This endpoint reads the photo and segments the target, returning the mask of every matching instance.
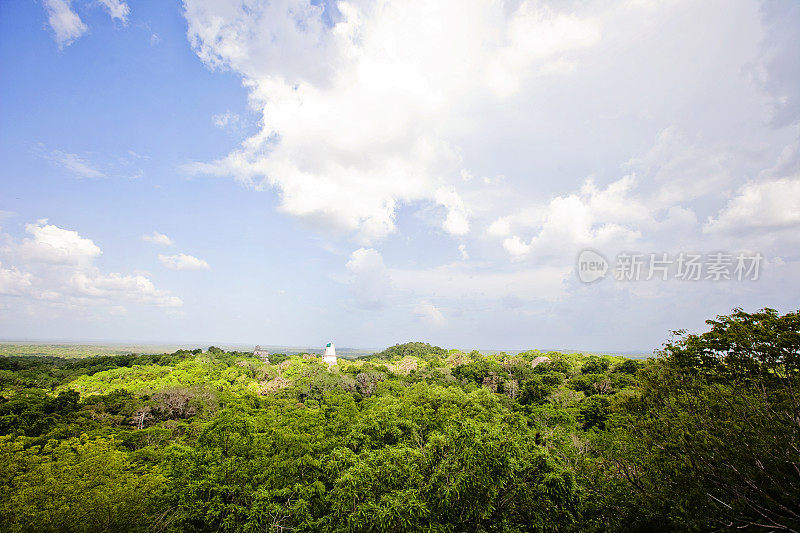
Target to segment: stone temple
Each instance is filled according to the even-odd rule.
[[[332,365],[336,365],[337,363],[335,347],[332,343],[328,343],[325,348],[323,354],[323,362]]]
[[[261,358],[264,362],[269,363],[269,357],[270,353],[266,350],[257,345],[253,351],[253,356]]]

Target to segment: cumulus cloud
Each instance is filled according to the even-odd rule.
[[[352,253],[345,269],[351,274],[351,285],[357,306],[368,309],[379,309],[384,308],[391,293],[391,282],[381,254],[377,250],[370,248],[360,248]]]
[[[14,247],[16,254],[28,261],[43,263],[73,265],[88,265],[98,256],[102,253],[100,248],[91,240],[80,236],[76,231],[66,230],[51,224],[47,224],[47,219],[42,219],[33,224],[26,224],[26,232],[32,236],[24,239]]]
[[[110,307],[130,302],[161,307],[177,307],[183,304],[180,298],[172,295],[167,291],[156,288],[152,281],[145,274],[104,273],[92,263],[103,252],[92,240],[81,236],[78,232],[49,224],[44,219],[25,226],[29,237],[17,241],[8,235],[2,235],[6,243],[0,250],[4,261],[0,266],[0,293],[28,299],[35,306],[55,305],[76,308],[103,306]]]
[[[260,116],[259,130],[231,151],[185,165],[187,172],[230,177],[257,191],[274,191],[281,210],[321,231],[344,235],[363,246],[347,259],[347,267],[356,304],[377,307],[428,305],[481,305],[496,299],[496,309],[528,309],[528,301],[556,305],[588,288],[569,284],[577,251],[588,246],[611,256],[620,249],[665,250],[766,249],[756,231],[747,238],[722,229],[744,213],[770,209],[782,214],[758,215],[765,226],[794,225],[793,182],[798,161],[796,67],[795,3],[782,1],[725,3],[653,2],[443,1],[338,2],[335,6],[300,0],[214,2],[207,0],[184,1],[190,44],[207,67],[238,73],[249,92],[249,103]],[[391,233],[408,230],[403,239],[430,251],[443,235],[407,226],[420,221],[441,230],[457,243],[461,258],[456,264],[435,264],[444,254],[428,253],[423,264],[384,265],[380,246],[399,246]]]
[[[424,323],[438,327],[443,327],[448,324],[448,320],[436,306],[426,300],[416,305],[414,309],[418,319]]]
[[[511,230],[510,221],[510,217],[506,216],[497,219],[491,223],[487,229],[487,234],[491,236],[502,237],[508,236]]]
[[[503,246],[512,258],[519,259],[535,253],[540,256],[559,256],[566,252],[572,253],[581,247],[590,246],[602,247],[611,243],[632,243],[641,235],[636,226],[650,222],[652,218],[651,211],[639,200],[629,195],[635,184],[635,178],[629,174],[601,190],[591,179],[586,181],[579,192],[554,198],[541,213],[541,218],[534,235],[527,243],[518,235],[512,235],[503,239]],[[494,232],[500,234],[507,231],[507,220],[494,222]]]
[[[190,40],[198,56],[212,68],[229,68],[239,73],[250,89],[251,103],[263,113],[263,129],[221,160],[186,165],[189,172],[233,176],[255,189],[277,188],[284,212],[352,233],[362,242],[375,242],[395,230],[395,211],[401,204],[421,201],[443,204],[448,212],[442,228],[456,236],[468,232],[467,210],[455,186],[463,182],[460,147],[450,138],[454,128],[471,127],[465,115],[480,97],[496,100],[507,98],[544,67],[570,59],[571,52],[590,46],[600,36],[596,21],[526,3],[509,10],[500,2],[455,2],[339,3],[337,21],[332,27],[326,24],[323,7],[304,1],[220,3],[192,0],[185,2]]]
[[[130,299],[139,303],[152,304],[164,307],[180,307],[183,303],[180,298],[170,295],[166,292],[157,289],[149,278],[142,275],[124,275],[117,273],[104,274],[77,272],[71,280],[79,295],[89,297],[109,299],[113,301],[120,299]]]
[[[184,166],[190,172],[232,176],[254,189],[277,189],[282,210],[326,230],[334,228],[351,233],[359,242],[374,243],[396,230],[396,211],[405,204],[435,203],[446,208],[442,228],[454,237],[467,235],[476,217],[494,217],[485,234],[504,239],[506,250],[516,256],[527,254],[531,244],[523,235],[512,234],[510,217],[491,206],[520,204],[514,222],[537,205],[541,216],[549,216],[547,204],[559,198],[565,209],[581,210],[573,198],[561,194],[548,200],[535,193],[524,203],[533,180],[512,171],[508,180],[475,180],[473,175],[505,175],[504,169],[469,170],[472,163],[499,165],[495,153],[504,143],[526,141],[532,152],[545,155],[545,169],[577,155],[570,147],[604,139],[592,130],[611,127],[623,133],[607,152],[618,154],[613,163],[648,182],[647,196],[638,198],[637,209],[668,209],[681,202],[713,194],[724,183],[747,177],[732,170],[745,165],[741,138],[715,139],[731,131],[717,116],[708,116],[708,124],[720,124],[718,132],[696,131],[693,107],[707,109],[707,97],[684,92],[687,78],[704,87],[738,76],[718,105],[720,117],[731,117],[731,109],[756,122],[763,107],[742,71],[744,64],[759,53],[766,55],[753,3],[732,11],[709,5],[700,10],[706,18],[725,20],[710,28],[698,23],[697,11],[688,4],[633,3],[613,5],[589,2],[576,9],[536,2],[437,2],[340,3],[332,12],[303,0],[216,3],[203,0],[186,0],[185,7],[189,39],[197,55],[210,67],[237,71],[250,91],[251,105],[262,114],[262,129],[224,157]],[[633,157],[615,146],[631,146],[640,136],[643,121],[659,126],[657,140],[650,150]],[[597,231],[623,231],[597,207],[593,211]],[[685,36],[667,41],[667,50],[654,49],[644,34]],[[732,39],[734,30],[739,40],[722,55],[716,43]],[[221,125],[228,122],[228,114],[214,117]],[[591,152],[603,153],[603,146],[592,146]],[[562,180],[574,183],[578,176],[567,176]]]
[[[436,191],[435,197],[437,202],[446,208],[447,214],[442,226],[445,231],[451,234],[460,236],[469,233],[469,223],[465,205],[461,197],[452,189],[441,188]]]
[[[206,261],[187,254],[179,253],[174,255],[165,255],[159,254],[158,258],[163,265],[168,268],[174,270],[206,270],[210,268]]]
[[[142,240],[147,242],[162,246],[170,246],[173,244],[173,240],[166,235],[155,230],[152,234],[146,235],[142,235]]]
[[[33,276],[29,273],[19,271],[16,267],[8,268],[4,268],[0,262],[0,294],[5,295],[19,296],[27,292],[32,285],[32,280]]]
[[[722,184],[746,178],[755,151],[760,150],[751,129],[726,126],[733,114],[763,125],[764,101],[754,94],[743,68],[754,56],[776,54],[761,38],[757,5],[747,3],[730,10],[710,5],[631,3],[613,5],[591,1],[577,9],[537,2],[428,2],[341,3],[331,12],[304,0],[217,3],[204,0],[185,1],[189,40],[198,56],[210,67],[231,69],[243,78],[253,107],[262,114],[262,129],[223,158],[185,165],[188,172],[232,176],[254,189],[277,189],[283,211],[307,220],[320,229],[348,231],[358,242],[375,243],[396,230],[396,211],[403,205],[438,204],[446,210],[442,228],[453,236],[464,237],[478,218],[489,217],[486,235],[501,238],[514,257],[532,253],[531,241],[511,230],[532,212],[555,221],[554,207],[561,207],[596,226],[588,229],[570,221],[572,241],[626,232],[615,211],[602,208],[603,196],[616,194],[606,183],[593,194],[595,207],[580,206],[580,200],[561,193],[546,200],[528,176],[519,174],[517,161],[541,166],[539,181],[557,182],[546,171],[587,152],[616,155],[609,163],[647,182],[642,194],[624,210],[667,210],[682,202],[715,194]],[[707,95],[688,92],[687,78],[700,88],[727,81],[728,92],[709,111]],[[516,148],[543,156],[533,162],[517,152],[499,169],[497,152],[509,151],[504,144],[526,142]],[[657,139],[649,151],[630,157],[641,150],[642,123],[657,126]],[[643,35],[683,35],[656,49]],[[706,123],[718,129],[699,127],[695,119],[699,109],[706,111]],[[619,132],[614,143],[602,137],[603,127]],[[475,180],[474,175],[510,175],[502,180]],[[698,9],[706,19],[721,20],[713,26],[699,24]],[[723,51],[716,45],[735,38],[736,45]],[[561,173],[558,179],[570,184],[580,177]],[[511,216],[497,211],[499,204],[517,211]],[[214,119],[226,124],[226,114]]]
[[[710,217],[702,230],[707,233],[731,232],[747,229],[787,229],[800,225],[800,178],[784,178],[763,182],[756,182],[748,184],[741,188],[716,217]]]

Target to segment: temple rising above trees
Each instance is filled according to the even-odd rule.
[[[328,343],[325,348],[323,354],[323,362],[332,365],[336,365],[337,363],[335,347],[332,343]]]
[[[254,349],[253,352],[253,356],[261,358],[264,362],[269,363],[269,358],[270,352],[261,348],[258,344]]]

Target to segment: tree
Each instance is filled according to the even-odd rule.
[[[391,361],[402,359],[409,356],[419,357],[424,360],[429,361],[435,360],[447,357],[447,351],[437,346],[433,346],[427,343],[419,342],[408,342],[410,343],[397,344],[371,356],[363,357],[360,359],[371,358]]]
[[[508,375],[497,362],[483,357],[481,357],[476,360],[468,363],[456,366],[452,371],[452,375],[458,379],[467,381],[471,381],[477,384],[483,384],[485,378],[493,374],[504,377]]]
[[[519,397],[519,403],[524,405],[531,404],[539,404],[544,402],[547,397],[552,391],[552,387],[546,385],[540,377],[537,376],[523,383]]]
[[[623,478],[628,488],[626,505],[607,501],[614,514],[630,524],[652,522],[671,523],[674,528],[700,529],[757,527],[778,530],[800,530],[800,416],[797,393],[800,382],[800,315],[794,312],[781,316],[769,308],[753,314],[737,309],[730,315],[707,321],[711,330],[699,335],[679,333],[680,338],[666,344],[658,359],[639,372],[642,393],[623,402],[619,411],[608,420],[609,431],[597,440],[610,487]]]
[[[607,396],[598,395],[594,395],[583,400],[580,405],[579,415],[579,419],[582,424],[582,429],[587,430],[593,428],[597,428],[601,430],[605,429],[605,423],[610,413],[610,401]]]
[[[642,362],[631,359],[626,359],[614,368],[614,371],[627,374],[634,374],[643,366]]]
[[[6,532],[65,532],[142,531],[158,519],[157,501],[167,479],[157,469],[132,463],[124,452],[115,449],[111,441],[103,439],[88,440],[85,436],[80,439],[71,439],[58,443],[52,442],[43,448],[37,446],[26,448],[24,438],[0,437],[0,522]]]
[[[521,428],[466,420],[449,422],[441,431],[432,432],[427,441],[420,446],[405,442],[383,447],[358,455],[347,449],[331,455],[327,468],[336,473],[330,493],[330,531],[561,531],[567,529],[575,519],[577,488],[573,475],[534,443],[535,439]]]
[[[596,356],[589,356],[581,368],[581,374],[596,374],[603,373],[607,371],[610,365],[609,361]]]

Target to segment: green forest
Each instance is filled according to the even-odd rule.
[[[799,531],[800,517],[800,312],[781,315],[770,309],[749,313],[739,309],[710,321],[704,333],[672,332],[652,358],[638,360],[617,356],[531,351],[516,354],[465,352],[413,342],[328,367],[318,354],[272,354],[268,363],[243,352],[230,352],[214,347],[154,355],[122,354],[80,358],[7,354],[0,357],[0,529],[13,532],[162,531],[166,532],[467,531]]]

